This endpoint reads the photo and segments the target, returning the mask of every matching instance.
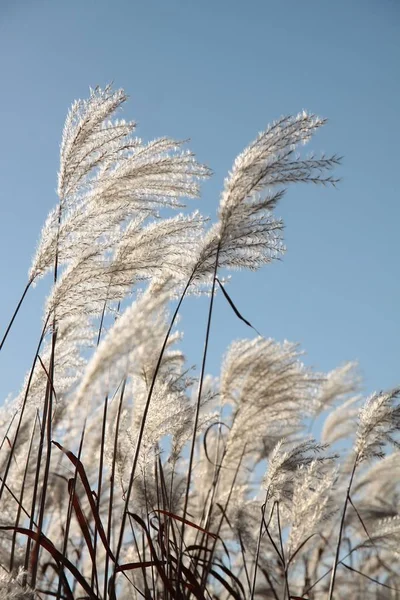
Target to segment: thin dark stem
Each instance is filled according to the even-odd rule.
[[[6,482],[14,453],[22,424],[22,421],[24,414],[27,402],[27,400],[33,376],[40,349],[46,331],[47,325],[50,317],[50,313],[46,320],[43,328],[41,334],[34,358],[30,373],[28,380],[23,402],[21,408],[18,422],[15,433],[13,442],[11,446],[10,453],[7,462],[4,474],[2,478],[2,483],[0,489],[0,498],[1,498]]]
[[[239,472],[246,448],[244,446],[236,469],[234,475],[226,501],[218,525],[212,545],[211,550],[209,555],[209,559],[202,575],[202,584],[205,588],[207,581],[212,565],[212,562],[215,551],[224,520],[226,516],[227,509],[230,502]],[[208,526],[207,522],[206,529]],[[206,559],[206,556],[203,557]]]
[[[43,419],[43,432],[46,427],[46,442],[47,448],[40,503],[38,523],[40,532],[42,529],[47,493],[52,447],[52,429],[53,407],[54,374],[55,358],[55,352],[57,337],[56,319],[55,308],[53,314],[51,352],[49,368],[49,378],[47,384],[45,401]],[[57,231],[54,266],[53,288],[57,285],[58,274],[59,252],[59,236],[61,223],[62,205],[61,198],[59,202],[58,215]],[[35,547],[35,558],[32,569],[31,585],[33,589],[36,587],[36,580],[40,547],[38,538]],[[37,478],[40,472],[41,451],[40,453],[40,459],[38,459]],[[43,437],[41,434],[41,448],[43,443]],[[34,515],[34,505],[32,512]]]
[[[102,430],[99,465],[98,476],[98,487],[97,491],[96,508],[99,515],[100,505],[102,486],[102,481],[104,458],[105,439],[106,433],[106,427],[108,403],[108,396],[105,396],[102,425]],[[104,302],[98,333],[96,347],[98,347],[100,342],[104,320],[107,298]],[[97,523],[95,520],[94,529],[94,536],[93,545],[94,555],[96,558],[98,532],[97,527]],[[93,586],[95,574],[95,569],[96,565],[94,564],[92,569],[91,580],[91,585]],[[118,311],[120,305],[118,303]],[[108,290],[107,295],[108,297]]]
[[[46,455],[42,486],[38,520],[38,525],[39,531],[42,531],[44,516],[49,474],[50,470],[51,450],[52,412],[53,381],[54,367],[54,353],[56,338],[56,331],[53,331],[52,342],[52,355],[50,361],[50,366],[49,370],[50,378],[47,383],[46,393],[43,417],[43,423],[40,441],[40,451],[38,456],[36,477],[39,481],[40,471],[40,467],[44,437],[46,437]],[[38,565],[38,560],[40,548],[39,538],[35,545],[35,559],[33,562],[31,580],[31,585],[33,589],[35,588]],[[34,515],[34,504],[31,511]]]
[[[382,587],[398,592],[400,592],[400,589],[388,585],[384,583],[379,581],[379,580],[368,575],[362,572],[343,562],[340,563],[347,569],[358,574],[372,582]]]
[[[33,530],[33,521],[35,514],[35,510],[38,491],[40,475],[40,470],[42,455],[47,415],[48,403],[47,399],[48,395],[46,391],[46,399],[44,408],[43,421],[41,425],[40,438],[37,458],[36,463],[36,468],[31,507],[31,517],[28,529]],[[27,540],[25,555],[24,570],[27,574],[29,568],[31,547],[31,540],[29,537]],[[39,549],[39,538],[35,545],[35,552],[38,553]],[[34,576],[36,568],[34,564],[33,571]],[[41,531],[38,527],[38,534]]]
[[[67,556],[67,550],[69,538],[69,533],[72,516],[73,505],[73,501],[75,493],[78,471],[78,466],[80,462],[85,434],[86,428],[86,420],[82,429],[82,430],[76,465],[75,467],[73,480],[70,493],[67,512],[66,525],[64,533],[63,547],[62,550],[62,556],[66,558]],[[59,573],[58,571],[59,576],[57,594],[56,598],[59,600],[61,599],[61,591],[64,579],[64,567],[61,563]]]
[[[349,502],[356,513],[357,516],[368,539],[376,551],[376,556],[383,567],[389,571],[389,572],[393,572],[390,566],[384,561],[383,561],[379,555],[379,549],[372,537],[371,537],[365,524],[357,508],[353,502],[351,497],[349,494]]]
[[[105,300],[104,303],[101,316],[99,327],[97,341],[96,346],[97,348],[100,342],[102,331],[104,321],[105,313],[106,308],[107,300]]]
[[[113,517],[112,518],[113,508],[114,492],[115,470],[117,458],[118,446],[118,437],[120,420],[125,389],[126,383],[126,379],[125,379],[122,386],[119,403],[115,429],[113,453],[112,466],[110,478],[109,506],[108,511],[107,533],[106,537],[109,547],[111,543],[111,537]],[[109,552],[106,551],[104,574],[104,586],[103,599],[106,600],[107,596],[108,582],[109,556]],[[118,564],[118,558],[116,555],[115,564]],[[114,580],[110,583],[114,584]]]
[[[333,596],[334,587],[337,568],[339,561],[340,548],[344,529],[345,518],[350,495],[351,488],[357,466],[358,462],[358,456],[356,456],[350,478],[348,487],[346,492],[346,496],[343,509],[340,525],[338,539],[336,547],[335,557],[332,569],[330,584],[328,595],[328,600],[332,600]]]
[[[25,468],[23,477],[18,505],[17,514],[15,522],[15,527],[18,528],[22,508],[26,481],[28,474],[29,464],[35,433],[36,427],[38,420],[37,414],[36,416],[33,427],[30,441],[27,456]],[[13,572],[15,551],[16,538],[17,534],[15,530],[13,534],[10,561],[10,572]]]
[[[4,443],[6,440],[10,443],[8,435],[13,423],[15,418],[17,414],[17,410],[13,415],[8,426],[6,431],[3,437],[3,439],[0,445],[0,452],[3,447]]]
[[[181,531],[180,548],[180,555],[181,557],[184,543],[185,519],[186,519],[188,506],[195,449],[202,394],[206,363],[208,346],[209,342],[214,301],[219,256],[221,244],[219,243],[217,248],[213,276],[212,287],[207,322],[205,339],[200,376],[198,386],[196,406],[189,460],[187,480],[183,512],[183,519]],[[181,561],[179,561],[177,589],[179,589],[181,570]]]
[[[10,321],[4,334],[0,344],[0,352],[7,338],[16,317],[24,300],[27,293],[34,279],[30,279],[32,280],[29,280],[19,301]]]
[[[206,531],[208,529],[215,497],[219,480],[219,476],[226,453],[226,446],[224,448],[220,462],[218,464],[219,446],[221,438],[221,426],[222,422],[218,422],[218,435],[215,456],[214,472],[211,486],[207,491],[207,492],[199,522]],[[208,536],[204,533],[201,533],[200,541],[198,541],[199,532],[196,532],[195,545],[199,544],[200,546],[207,545]],[[196,571],[198,562],[202,559],[202,552],[200,551],[193,561],[194,567]],[[207,551],[204,550],[204,561],[206,558]]]
[[[253,600],[255,592],[257,572],[257,568],[260,551],[262,535],[262,531],[263,525],[265,518],[265,513],[267,501],[267,496],[265,501],[261,508],[262,516],[258,535],[256,551],[255,562],[252,585],[251,594],[250,600]]]
[[[147,519],[147,527],[150,531],[150,520],[149,515],[150,513],[149,496],[146,479],[146,470],[144,467],[143,474],[143,487],[145,502],[146,513]],[[156,592],[156,587],[154,571],[153,565],[151,568],[151,578],[153,593],[154,595]],[[157,498],[159,495],[159,493],[157,489]]]
[[[240,546],[242,563],[243,564],[246,580],[249,591],[250,595],[251,593],[251,584],[245,553],[245,548],[240,531],[238,529],[237,533]]]
[[[106,428],[107,414],[108,404],[108,396],[105,397],[104,406],[102,424],[102,429],[100,449],[99,467],[98,474],[98,483],[97,490],[96,507],[98,515],[100,515],[100,501],[102,489],[102,479],[103,473],[104,453],[105,444]],[[98,532],[97,529],[97,524],[95,520],[94,529],[94,534],[93,545],[94,555],[96,558]],[[93,565],[91,577],[91,586],[93,586],[95,574],[95,565]]]
[[[277,507],[277,520],[279,536],[280,546],[282,559],[282,563],[284,571],[285,586],[284,599],[285,600],[287,593],[288,600],[290,600],[290,594],[288,578],[288,565],[286,565],[284,550],[281,525],[279,507],[279,501],[276,505]]]

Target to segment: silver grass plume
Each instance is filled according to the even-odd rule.
[[[58,330],[57,343],[54,353],[54,379],[56,383],[54,389],[56,396],[56,407],[58,411],[69,392],[80,379],[86,362],[82,357],[82,353],[86,352],[93,347],[93,331],[87,319],[80,315],[70,314],[61,324]],[[52,351],[51,344],[51,339],[47,338],[44,343],[40,355],[40,359],[36,361],[32,376],[30,372],[28,372],[20,392],[15,401],[16,408],[20,411],[23,404],[29,381],[29,394],[27,400],[29,406],[41,407],[48,382],[48,373],[47,369]]]
[[[327,465],[336,459],[338,455],[326,455],[325,451],[328,447],[312,439],[290,444],[281,439],[275,447],[268,459],[268,468],[264,480],[263,485],[266,490],[268,500],[274,499],[286,502],[291,502],[293,498],[294,487],[298,474],[299,469],[308,467],[314,462],[313,472],[316,477],[323,477],[326,469]]]
[[[126,123],[122,121],[111,122],[107,121],[127,99],[125,92],[121,89],[112,92],[111,86],[107,86],[104,90],[98,87],[90,91],[90,97],[86,100],[78,100],[74,102],[67,116],[62,137],[60,156],[60,169],[58,179],[58,195],[62,201],[66,202],[78,193],[83,183],[87,184],[90,176],[94,176],[94,169],[100,165],[113,163],[118,156],[125,148],[125,140],[135,128],[135,122]]]
[[[384,499],[385,502],[397,496],[400,488],[400,452],[395,450],[377,463],[369,464],[367,469],[360,473],[353,487],[353,496],[361,493],[366,497],[375,500]]]
[[[70,313],[96,316],[100,314],[105,303],[121,301],[127,296],[136,284],[144,280],[165,278],[168,274],[179,280],[186,272],[187,265],[194,253],[203,229],[204,219],[196,212],[190,216],[179,215],[173,218],[154,221],[143,228],[143,222],[147,215],[138,215],[122,230],[114,241],[114,251],[108,255],[100,255],[96,246],[81,256],[65,270],[48,299],[46,313],[56,310],[57,319],[66,318]]]
[[[359,395],[346,400],[331,411],[326,418],[323,425],[321,436],[322,443],[332,444],[341,439],[348,439],[353,436],[357,426],[357,418],[359,411],[358,404],[360,399]]]
[[[350,394],[355,394],[360,391],[361,378],[358,369],[358,364],[355,362],[348,362],[343,365],[331,371],[325,376],[325,380],[321,386],[317,396],[315,406],[313,409],[316,415],[329,408],[336,403],[344,400]]]
[[[222,365],[220,391],[222,403],[233,408],[229,422],[231,427],[226,448],[226,461],[236,460],[244,448],[258,460],[265,458],[283,435],[289,436],[300,428],[303,414],[314,397],[322,378],[306,369],[299,359],[300,355],[297,345],[286,342],[280,344],[272,340],[258,337],[253,340],[242,340],[232,343]]]
[[[347,510],[356,470],[364,461],[385,456],[384,449],[385,445],[389,444],[399,448],[400,446],[394,435],[400,430],[400,406],[394,402],[400,393],[400,388],[396,388],[391,391],[376,393],[369,397],[359,413],[358,425],[354,449],[355,457],[350,473],[340,524],[338,538],[331,576],[328,598],[332,600],[335,584],[336,575],[339,562],[339,557],[342,538],[345,528]]]
[[[358,464],[364,461],[375,457],[380,458],[384,458],[384,447],[386,444],[393,445],[398,448],[400,447],[395,435],[400,429],[400,405],[395,403],[399,396],[400,392],[400,388],[396,388],[387,392],[376,393],[369,397],[359,414],[359,420],[355,450]]]
[[[219,207],[217,224],[207,233],[196,267],[198,275],[209,272],[218,253],[218,266],[230,268],[248,268],[254,270],[280,256],[284,249],[281,238],[283,223],[273,217],[272,211],[286,191],[281,187],[296,182],[334,184],[338,181],[325,173],[339,163],[340,159],[336,156],[316,158],[312,157],[304,159],[294,155],[297,146],[307,143],[318,128],[325,124],[324,120],[314,115],[304,112],[294,117],[283,117],[271,125],[263,132],[236,158],[231,172],[226,179]],[[263,195],[265,189],[269,190]]]
[[[301,544],[314,534],[317,534],[321,526],[321,522],[326,522],[335,513],[334,488],[337,475],[335,468],[327,469],[321,473],[321,468],[317,460],[307,465],[301,464],[296,473],[293,489],[293,500],[289,510],[291,524],[289,537],[287,543],[287,556],[290,557],[297,551]],[[311,548],[315,545],[315,541],[310,541]]]
[[[60,151],[60,166],[57,191],[60,203],[58,208],[51,212],[45,224],[34,260],[29,275],[31,281],[42,275],[54,264],[55,249],[59,242],[61,228],[66,229],[68,234],[72,232],[65,226],[69,215],[73,216],[76,206],[82,213],[85,203],[85,192],[96,175],[99,165],[112,163],[131,146],[132,142],[125,141],[135,128],[135,124],[108,120],[127,98],[123,90],[112,91],[109,85],[103,91],[98,87],[91,91],[89,99],[75,101],[68,113],[64,128]]]
[[[33,590],[23,584],[24,571],[20,571],[16,576],[11,575],[0,570],[0,600],[33,600],[36,596]]]
[[[136,123],[110,119],[127,98],[123,90],[112,91],[108,85],[103,91],[99,88],[92,90],[88,100],[79,100],[74,103],[67,117],[61,147],[60,167],[58,187],[59,207],[51,212],[45,224],[34,260],[29,275],[29,280],[33,281],[44,274],[53,265],[56,249],[62,262],[71,255],[71,249],[77,244],[87,248],[100,240],[106,249],[108,233],[138,210],[152,214],[157,206],[176,206],[180,197],[199,197],[198,180],[210,175],[210,170],[196,162],[192,152],[179,150],[183,143],[164,138],[143,145],[140,139],[132,137]]]
[[[160,318],[164,324],[164,311],[172,292],[174,283],[172,279],[167,279],[162,282],[153,283],[117,320],[97,349],[87,366],[76,394],[75,402],[78,406],[90,391],[91,397],[113,391],[124,378],[135,372],[135,365],[141,365],[141,357],[147,355],[154,356],[159,350],[159,328]]]

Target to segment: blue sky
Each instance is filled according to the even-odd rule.
[[[312,148],[345,156],[337,174],[343,179],[336,190],[301,186],[291,189],[277,211],[286,223],[285,237],[288,251],[283,260],[256,273],[234,273],[228,290],[240,310],[265,336],[299,342],[306,352],[305,363],[327,371],[347,360],[359,360],[367,393],[400,383],[399,252],[399,103],[400,5],[398,0],[309,1],[229,0],[176,1],[102,0],[2,0],[0,7],[0,66],[2,89],[0,96],[0,284],[0,329],[2,333],[26,281],[26,276],[44,218],[56,202],[55,190],[60,136],[67,109],[75,98],[87,96],[89,86],[113,82],[131,95],[123,116],[139,121],[138,134],[145,140],[166,135],[181,139],[191,138],[190,148],[216,172],[203,187],[203,199],[189,204],[214,217],[223,180],[236,155],[274,118],[307,109],[329,118],[327,126],[316,136]],[[0,359],[0,398],[18,389],[39,336],[42,304],[48,285],[43,282],[31,291]],[[233,314],[221,297],[217,299],[208,367],[216,375],[221,355],[231,340],[253,335]],[[184,308],[181,325],[190,362],[200,362],[206,314],[205,300],[191,299]]]

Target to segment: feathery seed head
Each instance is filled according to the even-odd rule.
[[[395,436],[400,431],[400,405],[395,403],[399,396],[400,392],[400,388],[396,388],[387,392],[375,393],[367,399],[359,414],[359,422],[355,447],[356,454],[358,463],[371,458],[384,458],[384,445],[389,444],[399,448],[400,446]]]

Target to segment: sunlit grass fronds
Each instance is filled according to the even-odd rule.
[[[90,350],[93,345],[93,331],[87,319],[81,316],[70,315],[58,328],[58,342],[55,350],[53,362],[54,378],[56,382],[55,390],[56,402],[62,404],[67,394],[80,379],[85,363],[81,353]],[[27,401],[29,405],[37,407],[41,405],[48,384],[49,374],[47,368],[52,353],[51,338],[44,341],[43,347],[32,373],[28,372],[16,403],[20,410],[22,406],[28,389]]]
[[[86,100],[78,100],[74,102],[67,116],[62,137],[60,156],[60,168],[58,180],[58,195],[64,201],[78,192],[83,184],[99,165],[111,164],[118,159],[118,155],[127,148],[122,141],[135,129],[135,122],[126,123],[117,121],[113,123],[108,121],[118,108],[126,101],[127,97],[123,89],[112,91],[111,86],[107,86],[104,90],[98,87],[91,91],[90,97]]]
[[[396,496],[400,488],[400,452],[397,450],[387,455],[380,461],[367,465],[367,469],[357,476],[353,489],[353,495],[360,493],[363,496],[374,499],[379,498],[385,502]]]
[[[330,412],[324,422],[321,435],[321,440],[325,443],[332,444],[341,439],[351,439],[354,435],[357,425],[357,418],[359,411],[358,404],[361,398],[356,396],[348,399],[341,404],[340,404]]]
[[[131,137],[135,127],[135,122],[109,121],[115,112],[128,98],[122,90],[112,91],[109,85],[103,90],[97,88],[92,91],[88,100],[79,100],[74,103],[67,117],[61,146],[60,167],[58,186],[59,206],[50,213],[43,228],[37,251],[29,273],[29,282],[35,280],[53,266],[55,254],[59,257],[60,263],[64,260],[74,260],[80,244],[90,249],[91,244],[101,241],[104,249],[109,248],[108,234],[115,232],[115,227],[123,223],[136,211],[153,212],[156,207],[165,206],[175,207],[181,197],[199,197],[199,181],[210,175],[210,169],[196,162],[193,153],[180,149],[183,143],[163,138],[144,144],[137,138]],[[71,249],[76,243],[75,255],[71,257]]]
[[[313,475],[316,477],[323,477],[325,469],[332,463],[337,456],[326,454],[327,447],[312,439],[294,443],[288,444],[282,439],[275,447],[271,453],[268,460],[268,468],[263,483],[265,489],[269,500],[273,499],[291,502],[293,499],[294,488],[299,469],[303,469],[308,467],[313,463]]]
[[[293,156],[296,146],[306,144],[318,128],[325,124],[325,120],[314,115],[303,112],[295,117],[283,117],[271,125],[263,132],[236,158],[231,172],[225,181],[225,187],[221,200],[220,209],[220,216],[221,220],[228,222],[231,214],[257,192],[261,192],[264,188],[291,183],[295,181],[327,183],[337,181],[328,176],[326,178],[323,173],[337,164],[338,160],[336,156],[319,160],[311,159],[300,160]],[[272,209],[275,201],[271,201]]]
[[[243,340],[232,343],[223,364],[221,374],[221,398],[223,403],[232,408],[232,414],[227,418],[231,428],[227,442],[227,455],[226,460],[237,459],[245,446],[247,452],[260,460],[266,457],[280,437],[290,435],[300,429],[303,416],[312,400],[322,378],[306,369],[299,359],[300,355],[297,345],[286,342],[280,345],[272,339],[266,340],[259,337],[252,340]]]
[[[197,212],[189,216],[179,215],[175,218],[156,221],[143,227],[143,216],[139,216],[132,220],[126,228],[121,230],[114,237],[114,252],[108,255],[101,254],[95,245],[67,268],[52,291],[47,303],[46,313],[56,312],[58,322],[72,313],[99,317],[105,304],[123,300],[137,284],[144,280],[161,279],[171,275],[179,280],[186,275],[187,269],[197,248],[198,240],[203,230],[204,220]]]
[[[75,102],[68,115],[62,138],[57,205],[46,220],[25,290],[2,339],[1,348],[30,285],[51,270],[54,278],[44,310],[43,330],[21,393],[0,410],[0,508],[0,597],[24,600],[115,600],[144,598],[158,600],[252,600],[256,598],[326,600],[333,597],[370,598],[378,589],[385,600],[400,597],[398,563],[400,501],[398,475],[399,389],[372,395],[358,413],[360,380],[353,362],[324,375],[304,366],[298,345],[259,337],[236,341],[228,348],[218,379],[207,375],[208,350],[218,332],[213,321],[214,302],[219,302],[220,269],[257,269],[283,256],[283,222],[273,213],[290,183],[337,184],[330,171],[341,161],[337,156],[308,157],[295,154],[326,121],[308,113],[282,118],[265,129],[236,159],[223,187],[215,224],[198,213],[166,217],[166,209],[183,207],[186,198],[199,196],[199,182],[211,174],[181,143],[164,137],[147,143],[133,136],[136,124],[114,119],[127,94],[109,87],[92,89],[88,99]],[[176,330],[181,305],[196,290],[208,294],[209,302],[203,350],[198,371],[188,367],[182,349],[182,333]],[[221,299],[249,326],[226,291]],[[316,439],[308,438],[312,426]]]
[[[355,448],[358,464],[370,458],[382,458],[384,455],[383,449],[386,444],[393,445],[399,448],[399,443],[395,436],[400,430],[400,406],[394,402],[398,399],[400,392],[400,388],[396,388],[388,392],[382,392],[373,394],[366,402],[359,414],[359,423]]]
[[[33,590],[30,589],[23,585],[23,572],[21,572],[15,577],[3,571],[0,571],[0,600],[35,600],[36,595]]]
[[[336,403],[340,402],[350,394],[357,394],[360,390],[361,379],[358,370],[358,364],[355,362],[347,362],[344,365],[333,370],[326,375],[325,380],[321,387],[317,396],[314,410],[316,414],[328,409]]]
[[[180,198],[194,198],[199,196],[199,187],[198,180],[210,176],[210,169],[196,162],[192,152],[181,150],[182,142],[161,138],[139,147],[127,153],[123,160],[114,163],[113,168],[100,171],[89,198],[98,205],[115,205],[124,202],[139,206],[165,206],[174,207]]]
[[[160,343],[159,335],[160,329],[160,322],[165,323],[165,312],[166,305],[171,296],[174,281],[167,279],[162,282],[153,284],[118,318],[106,337],[100,344],[87,366],[80,385],[76,395],[78,403],[85,398],[90,389],[90,396],[93,397],[93,390],[97,389],[97,394],[112,392],[124,377],[135,372],[137,368],[141,363],[140,358],[144,354],[155,357]]]
[[[283,227],[282,221],[273,217],[272,212],[285,193],[284,186],[297,182],[310,183],[336,184],[337,180],[323,174],[341,162],[338,157],[315,159],[302,159],[293,156],[296,147],[309,141],[316,130],[326,122],[322,119],[304,112],[295,117],[283,117],[265,130],[236,158],[231,172],[225,181],[218,211],[218,221],[205,238],[196,266],[196,273],[209,272],[217,260],[219,267],[257,269],[279,257],[284,251],[281,235]]]
[[[311,548],[316,542],[310,538],[318,535],[322,525],[326,527],[326,521],[333,516],[336,506],[333,497],[337,474],[334,469],[327,469],[321,474],[320,466],[316,460],[305,466],[300,466],[295,474],[293,492],[293,499],[289,513],[290,525],[290,532],[287,544],[287,555],[289,559],[299,558],[304,552],[310,549],[305,547],[303,553],[300,552],[302,543],[306,544],[309,540]]]

